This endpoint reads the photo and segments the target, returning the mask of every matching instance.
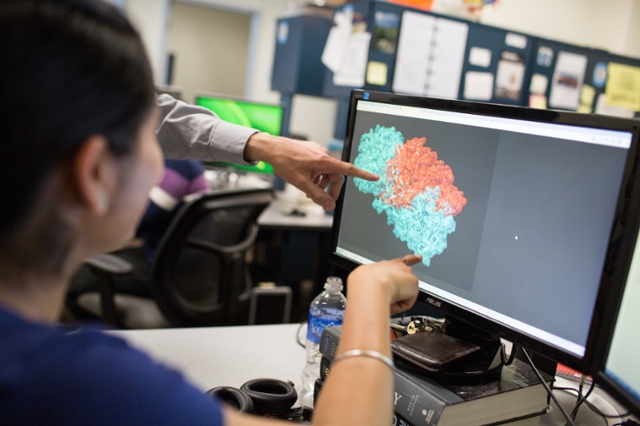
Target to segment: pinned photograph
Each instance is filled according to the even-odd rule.
[[[578,107],[581,90],[586,70],[587,60],[587,56],[566,52],[559,52],[552,81],[549,103],[550,107],[570,109],[575,111]]]
[[[518,101],[520,98],[525,70],[524,57],[521,55],[513,52],[503,51],[498,66],[496,75],[495,92],[495,97]]]
[[[607,62],[599,62],[594,66],[593,77],[593,82],[592,82],[595,87],[604,87],[606,83],[607,77]]]
[[[540,47],[538,50],[537,60],[537,64],[543,67],[550,67],[553,60],[553,53],[554,55],[553,49],[546,47]]]
[[[395,54],[399,32],[400,18],[399,14],[377,11],[374,18],[375,22],[373,34],[373,41],[372,45],[374,50],[380,52],[390,54]]]

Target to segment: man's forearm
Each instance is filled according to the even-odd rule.
[[[254,129],[248,128],[223,121],[215,114],[204,108],[184,103],[166,95],[161,95],[156,98],[156,102],[160,110],[160,123],[157,133],[157,137],[166,159],[184,159],[189,158],[207,161],[220,161],[245,164],[244,155],[245,147],[250,137],[258,131]]]

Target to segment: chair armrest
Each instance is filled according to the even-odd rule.
[[[133,267],[130,263],[115,255],[109,254],[98,254],[84,260],[84,262],[100,271],[115,275],[127,274],[133,271]]]
[[[259,231],[258,225],[254,224],[251,228],[247,237],[239,243],[231,246],[222,246],[208,241],[195,238],[192,238],[186,241],[185,246],[187,247],[200,248],[209,251],[225,254],[231,254],[243,251],[249,248],[255,241]]]

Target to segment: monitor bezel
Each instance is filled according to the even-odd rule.
[[[632,132],[632,142],[626,163],[617,204],[614,222],[610,234],[610,242],[613,231],[619,223],[621,214],[629,209],[629,200],[622,196],[631,172],[633,164],[638,161],[638,145],[640,121],[615,117],[580,114],[566,111],[544,110],[484,103],[423,97],[381,92],[355,90],[351,93],[342,160],[349,162],[353,135],[357,102],[364,100],[389,103],[396,105],[420,107],[446,111],[452,111],[490,117],[499,117],[545,123],[561,124]],[[515,343],[520,344],[542,355],[581,371],[585,371],[584,358],[545,342],[540,341],[513,328],[498,322],[427,292],[421,288],[417,301],[436,307],[444,313]],[[342,190],[335,209],[331,240],[331,261],[336,265],[349,271],[355,269],[359,264],[340,256],[336,253],[341,219],[344,190]],[[607,259],[612,248],[609,243]],[[602,270],[607,271],[607,262]]]
[[[619,249],[612,256],[609,264],[610,274],[604,274],[596,301],[585,356],[585,363],[587,371],[594,378],[595,382],[637,416],[640,416],[640,401],[630,395],[628,391],[606,373],[606,365],[628,278],[636,248],[640,248],[640,174],[638,174],[629,190],[630,196],[629,207],[625,221],[625,226],[615,233],[620,239]]]
[[[280,134],[271,136],[282,136],[283,127],[285,119],[286,109],[286,105],[281,102],[270,102],[256,101],[250,100],[240,97],[231,96],[217,93],[209,92],[196,92],[194,99],[194,105],[206,108],[197,104],[199,98],[206,98],[215,99],[226,100],[256,105],[265,106],[276,107],[280,107],[282,111],[280,122]]]

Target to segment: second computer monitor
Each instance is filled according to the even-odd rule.
[[[198,94],[195,100],[195,104],[206,108],[210,110],[220,117],[224,121],[243,126],[252,128],[277,136],[281,135],[284,110],[283,105],[266,103],[235,99],[219,95],[202,94]],[[234,165],[233,167],[254,172],[273,173],[273,168],[267,163],[261,162],[254,166],[242,166]]]
[[[595,374],[595,381],[620,400],[633,411],[635,415],[640,416],[640,369],[638,365],[640,350],[640,333],[638,329],[640,322],[640,246],[636,245],[630,270],[626,280],[622,298],[618,306],[617,314],[613,315],[614,319],[609,340],[605,338],[595,344],[606,347],[606,352]]]
[[[630,200],[630,209],[624,212],[623,217],[612,238],[612,249],[598,297],[587,348],[586,361],[588,371],[593,377],[595,382],[620,401],[636,415],[640,417],[640,371],[638,364],[640,349],[640,334],[638,330],[640,321],[640,176],[636,176],[634,185],[626,188],[625,194]]]

